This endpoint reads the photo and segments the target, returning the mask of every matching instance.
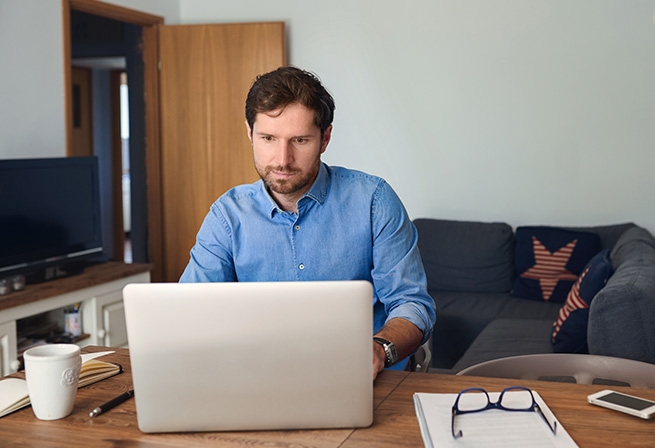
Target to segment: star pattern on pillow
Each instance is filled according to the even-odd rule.
[[[579,309],[588,309],[589,305],[582,299],[580,292],[580,288],[585,276],[591,268],[590,265],[580,276],[570,291],[564,306],[560,310],[558,314],[558,318],[554,325],[552,337],[552,342],[555,342],[556,337],[560,330],[564,321],[568,318],[571,313]]]
[[[532,236],[535,264],[519,276],[526,278],[535,279],[539,281],[544,300],[549,300],[557,284],[561,280],[570,280],[574,281],[579,277],[565,268],[576,246],[578,240],[576,238],[554,252],[550,252],[535,236]]]

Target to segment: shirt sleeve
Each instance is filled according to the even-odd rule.
[[[372,276],[377,298],[384,306],[387,317],[387,321],[394,318],[403,318],[417,326],[423,333],[422,345],[428,340],[436,320],[436,304],[427,291],[427,279],[417,245],[418,233],[399,198],[393,190],[385,181],[381,181],[374,195],[372,208],[373,230],[373,265]]]
[[[178,282],[228,282],[237,280],[235,272],[232,254],[232,234],[217,205],[213,204],[202,224],[197,235],[195,244],[190,252],[190,260]]]

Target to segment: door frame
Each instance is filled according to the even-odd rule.
[[[148,261],[152,264],[151,281],[160,281],[163,277],[163,265],[165,250],[163,243],[161,181],[161,155],[159,126],[160,117],[158,63],[158,27],[164,23],[163,17],[150,14],[94,0],[62,0],[63,44],[64,89],[65,101],[66,155],[72,155],[73,112],[72,107],[72,77],[70,15],[71,9],[136,25],[143,27],[144,93],[146,99],[145,120],[147,199],[147,245]]]

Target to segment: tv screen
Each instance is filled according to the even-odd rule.
[[[99,256],[103,253],[101,226],[98,166],[96,157],[73,157],[69,158],[21,159],[0,160],[0,278],[16,274],[28,274],[52,266],[62,266],[69,263]]]

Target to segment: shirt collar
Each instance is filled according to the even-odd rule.
[[[318,175],[312,186],[303,197],[301,200],[305,197],[308,197],[315,200],[317,202],[322,205],[324,202],[328,191],[330,178],[328,170],[326,165],[322,162],[321,163]]]
[[[324,203],[329,187],[330,177],[328,168],[325,163],[321,162],[318,175],[314,182],[308,191],[300,198],[298,202],[302,201],[306,198],[311,198],[321,205]],[[279,212],[279,208],[277,204],[270,194],[266,187],[264,182],[260,178],[259,182],[262,190],[263,191],[269,206],[268,213],[272,218],[275,212]]]

